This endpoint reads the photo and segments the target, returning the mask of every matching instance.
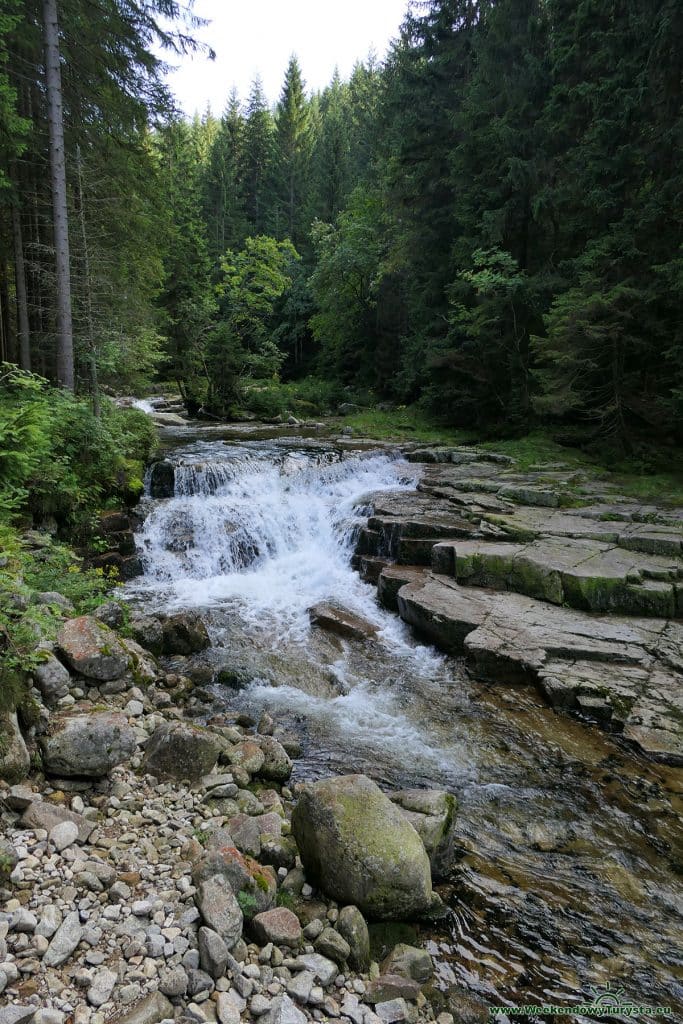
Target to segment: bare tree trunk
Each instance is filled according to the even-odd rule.
[[[58,337],[57,356],[57,377],[61,386],[73,392],[75,384],[71,295],[65,147],[64,143],[62,90],[61,79],[57,0],[43,0],[46,76],[53,210],[54,237],[56,256],[57,330]]]
[[[20,210],[16,204],[12,202],[12,230],[13,234],[17,314],[19,341],[19,360],[21,368],[27,371],[31,370],[30,336],[25,268],[23,240]]]
[[[83,268],[85,295],[87,335],[91,380],[92,399],[94,416],[99,419],[101,414],[101,409],[98,376],[97,355],[94,326],[91,285],[90,263],[85,215],[81,151],[77,145],[78,202],[82,249],[83,253]]]

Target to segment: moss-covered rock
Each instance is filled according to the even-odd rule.
[[[339,902],[355,905],[370,918],[383,920],[410,918],[427,911],[434,902],[429,859],[422,841],[412,825],[374,782],[361,774],[324,780],[305,788],[293,813],[292,827],[309,880]]]
[[[171,725],[164,723],[157,728],[147,744],[144,768],[147,772],[165,778],[196,781],[209,774],[215,765],[221,748],[219,739],[206,729],[182,723],[175,723]]]
[[[28,775],[30,768],[30,757],[19,727],[17,715],[14,711],[0,717],[0,778],[10,784],[21,782]]]

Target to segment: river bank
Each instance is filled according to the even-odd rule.
[[[381,448],[348,436],[292,438],[292,427],[165,427],[164,448],[173,468],[173,495],[144,499],[136,541],[146,575],[125,585],[138,642],[155,652],[144,655],[155,678],[144,682],[135,673],[121,690],[92,680],[86,687],[78,674],[58,700],[90,715],[103,704],[119,708],[136,734],[136,753],[74,796],[71,785],[33,775],[36,795],[58,808],[81,802],[91,821],[106,822],[87,856],[115,864],[121,848],[131,860],[151,857],[148,832],[156,835],[181,901],[191,911],[194,874],[191,862],[177,853],[196,829],[276,813],[286,837],[299,784],[356,770],[377,779],[386,792],[418,787],[456,796],[460,807],[448,825],[448,841],[431,867],[448,908],[444,921],[406,933],[433,958],[434,980],[425,989],[428,1003],[407,999],[402,1012],[486,1019],[486,1006],[552,993],[564,1005],[615,977],[634,977],[642,1000],[672,1005],[681,997],[673,980],[677,769],[646,764],[631,736],[629,744],[594,727],[620,726],[603,679],[598,696],[581,672],[573,706],[565,705],[578,719],[552,711],[544,697],[543,647],[509,642],[480,658],[471,634],[502,624],[487,611],[484,621],[473,620],[470,608],[494,587],[505,601],[541,602],[546,613],[613,621],[601,613],[564,608],[566,577],[576,576],[576,563],[533,572],[538,542],[530,525],[537,512],[578,536],[555,532],[555,543],[585,539],[583,527],[593,524],[588,542],[610,557],[608,600],[671,601],[676,612],[675,555],[647,555],[647,570],[622,557],[638,560],[651,543],[672,543],[678,528],[664,512],[662,520],[639,522],[642,513],[619,503],[624,518],[589,516],[573,504],[582,481],[565,481],[562,469],[546,467],[520,481],[507,460],[460,449],[411,450],[405,462],[391,446]],[[133,1000],[161,985],[160,961],[154,973],[143,950],[118,969],[105,946],[123,922],[105,914],[110,902],[140,931],[175,929],[177,898],[154,911],[150,924],[133,913],[133,903],[151,893],[159,897],[152,857],[145,875],[117,897],[88,896],[79,877],[77,895],[91,901],[105,940],[103,964],[66,963],[63,977],[43,970],[32,940],[19,940],[22,963],[39,967],[21,979],[64,986],[66,1004],[74,993],[83,1020],[117,1015],[107,999],[103,1011],[87,999],[98,965],[117,975],[110,996]],[[293,755],[292,781],[259,780],[261,765],[247,788],[231,753],[206,784],[158,786],[144,776],[144,754],[151,735],[164,723],[195,721],[228,731],[231,749],[267,745],[271,719],[277,736]],[[298,971],[306,969],[282,962],[289,974],[263,984],[268,971],[278,971],[256,943],[239,971],[231,968],[209,997],[193,1001],[209,1017],[231,998],[243,975],[255,984],[239,1013],[251,1013],[285,994],[314,1019],[333,1015],[334,1007],[296,997]],[[45,904],[34,890],[37,864],[46,855],[66,886],[75,848],[66,847],[65,867],[44,837],[21,833],[21,904],[39,911]],[[456,657],[438,655],[374,602],[378,581],[382,600],[444,622]],[[208,637],[197,651],[159,647],[156,623],[193,608]],[[330,989],[342,1017],[371,1020],[377,1009],[359,989],[374,980],[362,971]],[[638,668],[643,651],[652,659],[672,656],[654,649],[659,618],[639,611],[648,632],[628,666]],[[306,888],[302,905],[313,906],[324,927],[336,924],[340,906]],[[183,967],[189,987],[171,998],[175,1015],[185,1014],[190,1001],[190,974],[175,946],[163,971]],[[615,656],[605,636],[592,637],[584,659],[604,670]],[[509,490],[522,486],[543,494],[544,505],[521,503]],[[564,629],[564,658],[576,665],[572,644],[585,633]],[[505,554],[530,562],[528,573],[486,546],[506,544]],[[198,942],[197,920],[180,928],[189,950]],[[437,588],[439,605],[428,607],[424,589]],[[309,608],[333,604],[310,625]],[[507,604],[500,614],[509,629],[515,618]],[[15,928],[9,936],[12,951],[21,935]],[[520,587],[547,587],[537,597]],[[458,593],[458,616],[453,618],[452,594]],[[278,993],[257,991],[280,982]]]

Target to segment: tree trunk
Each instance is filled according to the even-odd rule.
[[[64,142],[62,90],[61,79],[57,0],[43,0],[47,100],[54,230],[57,308],[57,376],[59,384],[72,392],[75,384],[71,295],[65,147]]]
[[[95,337],[92,298],[90,262],[84,204],[82,165],[80,146],[77,146],[78,198],[78,203],[83,255],[83,268],[88,349],[91,377],[91,384],[93,411],[95,417],[99,419],[101,414],[101,408],[98,377],[97,352]]]
[[[30,336],[23,241],[20,210],[16,204],[12,202],[12,226],[14,250],[17,316],[19,339],[19,360],[21,368],[26,371],[31,371]]]

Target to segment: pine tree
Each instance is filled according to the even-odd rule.
[[[279,237],[289,237],[297,247],[303,244],[308,230],[304,217],[305,205],[305,192],[308,182],[311,146],[311,136],[308,113],[308,105],[304,90],[304,84],[297,58],[293,55],[290,59],[286,72],[280,99],[275,112],[275,175],[277,202],[281,214],[279,228]]]
[[[271,230],[280,233],[274,211],[272,180],[274,157],[274,122],[267,105],[260,80],[256,78],[253,82],[247,104],[244,134],[242,186],[242,193],[249,230],[252,235],[261,235]]]
[[[209,233],[209,252],[215,262],[230,248],[240,248],[247,234],[247,228],[242,189],[243,159],[245,125],[237,92],[233,90],[212,145],[204,177],[204,211]]]

